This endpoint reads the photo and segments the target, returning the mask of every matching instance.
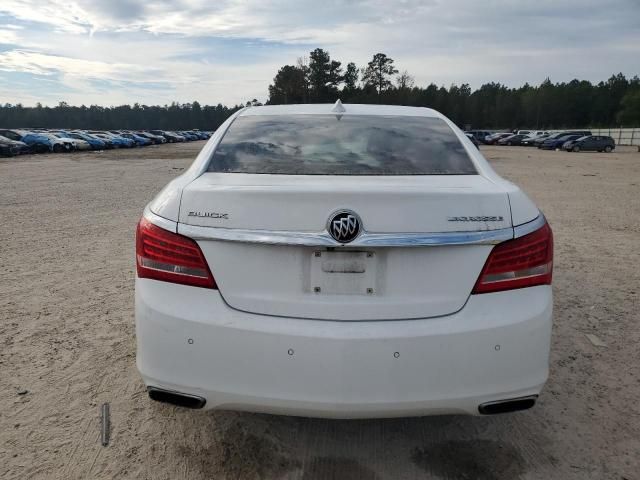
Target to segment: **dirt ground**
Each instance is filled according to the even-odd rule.
[[[123,151],[0,159],[0,479],[104,479],[108,478],[165,479],[492,479],[639,479],[640,470],[640,152],[623,147],[613,154],[549,152],[519,147],[482,147],[496,169],[525,189],[546,214],[554,230],[556,243],[555,318],[550,379],[537,406],[529,411],[498,417],[442,417],[355,421],[320,420],[241,413],[187,411],[151,402],[136,371],[133,308],[134,228],[144,206],[163,185],[190,164],[203,142]],[[99,407],[104,401],[111,404],[112,441],[106,448],[100,445]],[[585,334],[595,334],[605,346],[594,345]]]

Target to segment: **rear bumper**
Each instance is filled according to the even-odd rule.
[[[338,418],[388,417],[454,413],[478,414],[478,406],[489,402],[537,395],[547,380],[552,310],[551,286],[542,286],[505,292],[472,296],[461,311],[444,317],[419,320],[360,322],[323,321],[265,316],[241,312],[228,307],[217,291],[177,285],[146,279],[136,279],[137,366],[147,386],[193,395],[207,400],[204,408],[243,410],[270,413]]]

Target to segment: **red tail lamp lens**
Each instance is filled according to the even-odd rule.
[[[498,244],[491,252],[477,281],[472,293],[476,294],[508,290],[540,285],[547,285],[552,283],[553,255],[553,236],[551,228],[546,222],[540,229],[519,238]]]
[[[142,218],[137,226],[136,243],[137,271],[138,277],[200,287],[216,289],[216,283],[203,254],[197,243],[189,238],[161,228]]]

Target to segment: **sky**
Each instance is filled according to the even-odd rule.
[[[628,76],[640,75],[640,0],[483,0],[348,0],[0,0],[0,103],[57,105],[61,100],[73,105],[167,104],[173,101],[232,105],[256,98],[266,102],[270,83],[281,65],[292,64],[318,46],[329,51],[333,59],[363,67],[377,51],[394,58],[397,69],[410,72],[419,86],[469,83],[473,89],[493,80],[511,86],[540,83],[548,76],[555,82],[579,78],[598,82],[619,71]]]

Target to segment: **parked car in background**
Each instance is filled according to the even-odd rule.
[[[4,136],[0,135],[0,155],[5,156],[13,156],[25,153],[31,153],[31,148],[27,144],[21,141],[11,139]]]
[[[513,133],[507,132],[498,132],[500,133],[495,133],[489,136],[485,137],[485,143],[489,145],[493,145],[495,144],[502,138],[508,137],[513,135]]]
[[[165,137],[160,135],[156,135],[152,133],[141,131],[139,131],[135,134],[148,139],[154,144],[162,144],[167,142],[166,138]]]
[[[563,131],[554,133],[544,138],[539,138],[534,141],[534,146],[541,148],[543,143],[548,140],[552,140],[560,138],[564,136],[571,135],[575,135],[584,136],[591,135],[591,131],[587,130],[576,130],[574,131]]]
[[[172,135],[178,140],[175,141],[181,142],[185,142],[187,141],[186,137],[175,131],[170,131],[172,132],[166,132]]]
[[[568,135],[564,135],[559,137],[553,138],[550,137],[544,141],[540,147],[540,149],[549,150],[561,149],[565,142],[579,138],[583,136],[579,134],[572,134]]]
[[[85,150],[91,150],[92,146],[86,141],[80,138],[75,138],[70,136],[68,132],[64,131],[57,131],[53,132],[49,132],[49,134],[61,139],[66,142],[71,143],[73,147],[72,150],[84,151]]]
[[[127,132],[123,132],[119,134],[119,135],[125,138],[128,138],[132,140],[139,146],[144,146],[151,145],[153,142],[149,138],[143,137],[133,133]]]
[[[65,138],[58,137],[58,136],[48,132],[37,132],[33,133],[38,137],[43,137],[47,139],[50,143],[51,147],[51,151],[55,153],[72,152],[75,148],[74,141],[73,139]]]
[[[194,136],[195,138],[195,140],[199,140],[203,139],[200,132],[192,131],[187,131],[188,134]]]
[[[80,131],[75,131],[73,132],[69,132],[69,135],[71,138],[83,140],[89,143],[93,150],[102,150],[107,149],[114,148],[113,144],[111,141],[97,137],[88,133]]]
[[[28,132],[22,130],[0,129],[0,135],[1,135],[6,138],[16,141],[21,141],[21,140]]]
[[[11,157],[19,154],[19,148],[12,142],[16,142],[5,137],[0,136],[0,156],[5,157]]]
[[[186,131],[177,132],[184,137],[189,141],[194,141],[199,140],[198,136],[190,132]]]
[[[165,136],[155,134],[149,131],[145,131],[146,135],[150,136],[156,139],[159,143],[159,144],[163,144],[168,143],[168,141]]]
[[[38,142],[34,141],[33,137],[29,137],[29,142],[26,141],[28,136],[33,135],[32,133],[21,129],[0,129],[0,135],[14,141],[18,141],[23,143],[35,153],[41,153],[50,152],[51,150],[48,140],[43,138]]]
[[[531,131],[526,135],[533,138],[538,137],[545,134],[549,134],[549,132],[545,131]]]
[[[69,141],[65,141],[49,133],[40,131],[35,132],[21,129],[0,129],[0,135],[2,135],[13,140],[17,140],[23,142],[31,147],[35,153],[40,153],[53,152],[58,153],[73,150],[73,143]]]
[[[211,136],[206,132],[205,132],[198,130],[192,130],[188,132],[191,133],[196,136],[199,140],[205,140],[209,138]]]
[[[498,145],[509,146],[516,146],[521,145],[522,139],[527,138],[527,134],[514,134],[516,135],[512,135],[499,139],[497,143]]]
[[[16,152],[23,153],[67,152],[78,150],[97,150],[141,146],[189,141],[210,139],[212,132],[197,129],[179,132],[158,130],[151,131],[109,130],[111,131],[95,130],[73,129],[16,128],[18,129],[0,129],[2,155],[12,155]]]
[[[164,137],[168,143],[184,142],[184,138],[179,136],[176,134],[172,132],[160,130],[152,130],[149,132],[155,135],[159,135]]]
[[[545,139],[550,136],[550,133],[544,133],[534,136],[528,136],[523,139],[522,138],[521,145],[524,146],[534,146],[534,145],[537,140],[541,140]]]
[[[567,141],[562,146],[563,150],[576,152],[583,151],[590,151],[605,152],[609,153],[615,149],[615,142],[613,138],[609,136],[602,136],[590,135]]]
[[[115,148],[132,148],[136,146],[136,144],[134,140],[117,135],[110,132],[96,131],[89,131],[90,134],[94,135],[99,138],[108,140],[112,142]]]

